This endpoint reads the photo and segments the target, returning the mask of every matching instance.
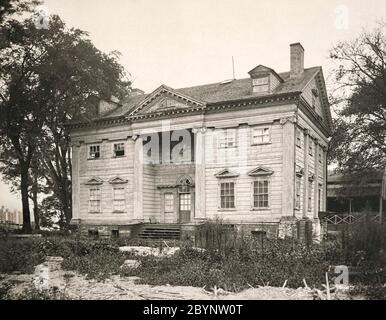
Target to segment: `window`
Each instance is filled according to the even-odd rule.
[[[180,197],[180,211],[190,211],[191,209],[191,194],[189,193],[183,193],[179,195]]]
[[[254,128],[253,131],[253,144],[258,144],[269,143],[270,141],[270,128],[266,128],[268,127],[264,128]]]
[[[89,208],[90,213],[91,212],[98,213],[100,212],[100,189],[98,188],[92,188],[94,189],[90,189]]]
[[[221,200],[220,206],[222,209],[226,209],[235,208],[235,204],[234,187],[235,183],[233,182],[225,182],[220,184],[220,202]]]
[[[114,156],[117,157],[123,156],[125,155],[124,144],[125,143],[116,143],[118,144],[114,144]]]
[[[301,148],[302,146],[301,131],[300,129],[296,129],[296,146]]]
[[[252,79],[253,92],[256,93],[263,93],[268,92],[269,86],[268,81],[268,77],[265,77],[261,78],[256,78]]]
[[[125,210],[125,191],[123,187],[118,187],[120,188],[114,188],[114,205],[113,203],[114,212],[124,212]]]
[[[174,212],[174,195],[171,193],[165,193],[164,196],[164,212]]]
[[[89,147],[89,158],[92,159],[96,159],[100,158],[100,146],[98,145],[94,145]]]
[[[321,211],[322,197],[322,185],[319,184],[318,193],[318,211]]]
[[[296,209],[300,209],[301,201],[301,178],[302,177],[298,176],[296,178],[295,202],[295,207]]]
[[[309,155],[312,156],[313,156],[313,142],[311,138],[309,141]]]
[[[312,108],[315,109],[316,105],[316,99],[315,95],[312,95]]]
[[[236,147],[236,129],[225,129],[222,134],[222,136],[220,140],[220,147],[223,148],[229,148]]]
[[[312,211],[312,188],[313,190],[312,185],[312,181],[309,181],[308,184],[308,210],[309,212]]]
[[[269,206],[269,181],[267,180],[259,180],[253,182],[253,196],[254,208],[268,208]]]

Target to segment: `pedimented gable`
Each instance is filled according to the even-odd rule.
[[[109,183],[112,184],[124,184],[128,182],[128,180],[123,179],[117,176],[118,177],[115,177],[109,180]]]
[[[249,176],[265,176],[272,175],[274,172],[271,170],[267,168],[260,166],[254,169],[249,172],[248,173]]]
[[[323,75],[321,68],[314,76],[308,84],[304,87],[303,91],[302,96],[313,109],[316,113],[318,115],[319,121],[323,123],[326,127],[332,130],[332,120],[331,115],[326,88]]]
[[[88,185],[99,185],[103,184],[103,180],[98,177],[92,177],[92,178],[88,180],[85,184]]]
[[[143,101],[138,105],[130,115],[142,114],[153,113],[171,110],[186,109],[193,107],[201,107],[205,105],[205,103],[196,99],[182,94],[169,87],[163,85],[158,88],[152,93]]]
[[[238,175],[240,174],[231,171],[227,169],[224,169],[214,175],[218,178],[232,178],[240,176]]]

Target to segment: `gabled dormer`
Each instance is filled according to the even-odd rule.
[[[269,94],[273,93],[277,86],[284,81],[273,69],[266,67],[262,65],[259,65],[247,73],[249,73],[251,80],[251,91],[253,94],[262,95]]]

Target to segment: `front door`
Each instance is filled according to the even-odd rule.
[[[186,223],[190,222],[191,210],[191,193],[179,193],[179,223]]]

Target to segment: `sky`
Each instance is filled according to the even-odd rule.
[[[327,78],[331,68],[331,63],[328,58],[330,49],[338,42],[355,38],[364,29],[371,29],[381,20],[386,21],[386,0],[348,0],[344,1],[328,0],[172,0],[45,0],[44,6],[50,14],[57,14],[71,27],[75,27],[89,32],[90,37],[96,47],[105,52],[117,51],[121,53],[120,61],[130,75],[134,86],[149,93],[162,84],[177,88],[221,81],[232,78],[232,55],[234,59],[235,73],[236,78],[246,78],[248,71],[260,64],[273,68],[277,72],[289,71],[289,44],[300,41],[305,49],[305,67],[322,66]],[[20,198],[10,194],[7,187],[0,181],[0,206],[4,204],[11,208],[20,208]]]

